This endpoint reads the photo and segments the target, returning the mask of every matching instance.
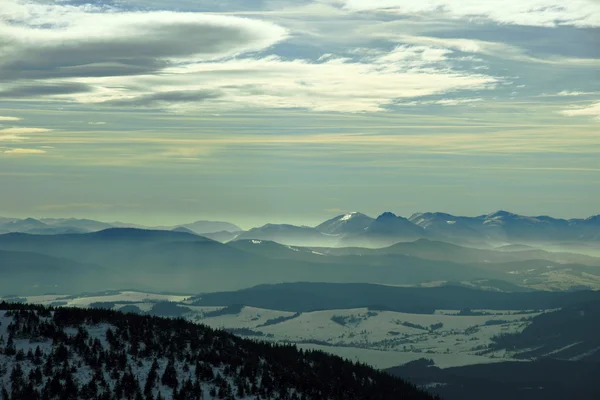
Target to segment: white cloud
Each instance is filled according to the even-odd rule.
[[[111,78],[108,82],[91,79],[85,81],[91,85],[103,83],[107,86],[130,87],[127,91],[113,91],[106,89],[104,96],[78,95],[77,102],[98,102],[107,101],[111,104],[125,105],[128,101],[133,105],[156,104],[153,100],[166,98],[172,101],[165,105],[175,111],[198,109],[256,107],[277,108],[304,108],[318,111],[367,112],[381,111],[397,99],[401,99],[447,93],[459,90],[475,90],[492,88],[498,82],[497,78],[479,74],[463,73],[451,70],[444,62],[447,52],[420,46],[401,46],[390,52],[373,53],[359,61],[353,61],[347,58],[328,57],[325,62],[314,63],[306,60],[285,60],[274,56],[256,59],[232,59],[224,61],[192,64],[165,69],[163,75],[125,78]],[[138,88],[152,88],[151,93]],[[182,93],[180,88],[185,88],[189,94]]]
[[[21,148],[12,148],[14,149],[5,150],[4,153],[7,154],[23,154],[21,155],[30,154],[43,154],[47,152],[44,150],[37,149]]]
[[[43,133],[51,131],[50,129],[42,128],[15,127],[10,128],[0,129],[0,142],[4,141],[7,142],[14,142],[28,140],[29,138],[20,135],[27,134],[32,134]]]
[[[16,117],[4,116],[0,116],[0,121],[18,121],[22,119],[18,117]]]
[[[600,60],[593,58],[581,58],[549,56],[542,58],[530,55],[523,49],[517,46],[506,44],[508,43],[486,41],[473,39],[455,38],[445,38],[422,36],[399,34],[385,28],[385,25],[380,25],[375,27],[371,27],[364,32],[374,37],[380,37],[392,41],[419,46],[426,46],[437,49],[449,49],[456,50],[467,53],[480,54],[488,56],[525,62],[548,64],[562,64],[588,66],[600,65]],[[482,61],[482,60],[471,58],[472,61]],[[479,66],[479,68],[487,68],[484,66]]]
[[[451,106],[466,105],[470,105],[484,100],[481,98],[447,98],[449,99],[432,100],[428,100],[414,101],[403,103],[399,103],[396,105],[405,106],[431,105]]]
[[[562,25],[569,25],[579,27],[600,27],[600,3],[596,0],[569,0],[568,2],[556,0],[417,0],[326,0],[327,2],[341,5],[344,9],[357,12],[372,11],[378,11],[410,16],[423,15],[452,18],[479,19],[490,20],[502,24],[509,24],[529,26],[541,26],[550,27]]]
[[[13,134],[9,134],[5,135],[0,135],[0,142],[5,141],[20,141],[27,140],[28,138]],[[1,131],[0,131],[1,134],[3,132]]]
[[[586,96],[596,95],[600,94],[597,92],[591,92],[571,91],[563,90],[563,91],[556,93],[551,94],[545,93],[540,96],[543,97],[573,97]]]
[[[150,12],[125,12],[116,8],[33,3],[20,0],[8,0],[0,12],[0,36],[7,38],[0,46],[0,85],[0,98],[29,99],[51,98],[56,100],[117,106],[152,107],[182,112],[203,109],[213,110],[252,107],[281,108],[302,108],[321,111],[360,112],[381,111],[399,99],[448,93],[458,90],[492,89],[499,79],[481,74],[453,70],[448,61],[454,49],[439,43],[412,41],[389,51],[375,49],[346,55],[326,54],[315,62],[305,58],[282,58],[275,56],[240,56],[244,53],[263,50],[290,36],[286,29],[267,21],[206,13],[156,11]]]
[[[0,84],[0,97],[34,97],[40,95],[62,95],[90,91],[91,89],[77,82],[45,81],[40,84],[39,80],[95,76],[117,76],[156,73],[175,62],[199,61],[232,56],[246,52],[262,50],[286,38],[287,30],[269,22],[237,17],[210,14],[162,11],[150,12],[126,12],[111,8],[100,8],[87,5],[77,6],[54,4],[41,4],[18,0],[3,0],[0,17],[0,74],[5,82]],[[33,81],[11,83],[16,79]]]
[[[596,119],[600,120],[600,102],[596,102],[588,106],[569,109],[563,110],[559,112],[562,114],[568,116],[590,116]]]
[[[17,135],[24,134],[32,134],[43,133],[51,131],[51,129],[43,128],[39,128],[19,127],[14,127],[10,128],[1,129],[0,134],[13,134]]]

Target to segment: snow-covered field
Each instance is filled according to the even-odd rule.
[[[415,314],[387,311],[372,311],[365,308],[294,313],[250,307],[223,313],[210,314],[226,307],[199,307],[186,304],[186,296],[177,296],[126,291],[84,297],[66,296],[42,296],[28,297],[27,302],[45,304],[59,304],[64,306],[87,307],[94,303],[114,303],[115,310],[132,305],[147,313],[158,302],[166,301],[177,302],[188,310],[184,318],[219,329],[246,329],[243,334],[269,341],[297,343],[300,347],[318,349],[354,360],[358,360],[380,368],[386,368],[424,357],[432,359],[442,367],[501,361],[511,359],[511,355],[503,352],[489,353],[485,351],[495,335],[521,331],[529,324],[529,320],[541,312],[532,311],[472,310],[484,315],[460,315],[460,310],[438,310],[433,314]]]
[[[498,353],[483,356],[478,354],[492,342],[491,338],[497,334],[522,331],[529,323],[528,319],[540,313],[533,312],[517,314],[512,311],[503,312],[495,311],[493,315],[470,316],[455,315],[460,311],[454,310],[429,315],[392,312],[374,312],[366,309],[332,310],[303,313],[298,316],[273,325],[261,326],[264,317],[253,321],[252,316],[292,316],[288,313],[252,308],[244,308],[240,314],[214,318],[205,318],[198,321],[210,326],[222,328],[237,328],[242,327],[266,334],[269,340],[293,342],[304,348],[314,348],[355,360],[359,360],[379,368],[386,368],[424,357],[432,359],[440,366],[454,366],[508,360],[511,356]]]
[[[110,292],[105,295],[99,294],[78,297],[76,296],[52,295],[27,297],[27,302],[48,305],[57,302],[67,302],[63,306],[74,307],[87,307],[91,304],[98,302],[104,302],[127,303],[133,302],[137,303],[162,301],[181,302],[187,299],[190,296],[156,294],[131,291],[122,291],[120,292]]]
[[[482,364],[505,361],[516,361],[508,358],[493,358],[468,354],[459,353],[453,354],[426,354],[411,352],[403,352],[375,350],[351,347],[338,347],[299,343],[297,347],[306,350],[318,350],[333,354],[349,360],[362,362],[381,369],[389,368],[404,364],[424,357],[433,360],[437,366],[442,368],[478,364]]]

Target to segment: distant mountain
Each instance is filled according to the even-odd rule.
[[[222,231],[234,232],[238,232],[243,230],[241,228],[233,224],[227,222],[215,221],[198,221],[188,224],[179,225],[176,227],[183,227],[188,229],[196,233],[201,235],[205,233],[210,233]]]
[[[43,218],[39,220],[48,225],[54,227],[61,227],[74,228],[79,229],[83,231],[94,231],[106,229],[114,227],[112,224],[103,222],[96,221],[88,219],[64,218]]]
[[[68,259],[30,252],[0,250],[0,293],[30,293],[35,292],[40,293],[53,291],[66,286],[77,287],[83,291],[90,289],[98,282],[102,282],[108,286],[112,283],[105,279],[97,280],[99,274],[95,272],[97,266],[84,264]]]
[[[78,234],[87,233],[90,231],[83,229],[71,227],[46,227],[42,228],[29,229],[25,232],[29,234],[44,235],[70,234]]]
[[[457,244],[474,248],[487,249],[513,244],[538,246],[561,246],[565,248],[591,247],[590,255],[600,241],[600,214],[584,219],[563,219],[546,216],[524,216],[502,210],[474,217],[456,216],[446,213],[435,212],[415,213],[408,219],[387,211],[374,219],[362,213],[354,212],[336,216],[314,227],[298,226],[286,224],[267,224],[245,232],[233,223],[214,221],[199,221],[189,224],[149,227],[136,224],[117,222],[107,223],[87,219],[63,218],[22,219],[0,218],[0,233],[18,232],[50,235],[54,234],[81,233],[103,230],[113,227],[159,230],[170,230],[181,227],[200,235],[204,235],[223,243],[236,239],[248,239],[269,240],[292,246],[314,246],[343,247],[352,246],[376,248],[423,238]]]
[[[185,233],[193,235],[197,235],[196,233],[189,229],[181,226],[179,227],[178,227],[171,229],[171,231],[176,232]]]
[[[560,219],[547,216],[539,216],[533,217],[520,215],[506,211],[501,210],[492,213],[475,217],[459,217],[442,213],[417,213],[410,217],[410,221],[422,228],[435,238],[444,238],[451,237],[466,240],[479,240],[502,243],[539,243],[568,241],[596,241],[600,239],[600,225],[597,221],[598,216],[585,219]]]
[[[266,240],[288,245],[307,246],[311,246],[326,245],[324,246],[334,245],[337,241],[336,237],[321,232],[316,228],[301,226],[297,226],[286,224],[268,224],[258,228],[254,228],[240,234],[236,239],[240,240],[245,239]]]
[[[515,251],[519,251],[536,250],[535,247],[519,244],[513,244],[509,245],[506,245],[495,248],[495,250],[502,251],[509,251],[507,252]]]
[[[217,232],[203,233],[202,236],[203,236],[222,243],[226,243],[230,241],[235,239],[245,231],[232,231],[234,232],[226,231],[221,231]]]
[[[357,212],[351,212],[351,213],[340,215],[325,222],[317,226],[316,229],[320,232],[331,235],[346,235],[359,234],[365,231],[374,221],[374,219],[364,214]]]
[[[268,258],[273,259],[277,259],[300,260],[314,262],[328,262],[335,263],[339,261],[334,257],[328,257],[324,254],[313,250],[307,247],[303,247],[284,245],[271,241],[266,240],[246,239],[238,239],[227,244],[232,247]]]
[[[98,268],[87,268],[87,273],[95,272],[106,277],[101,279],[90,279],[90,285],[96,285],[96,290],[111,288],[135,288],[139,290],[167,290],[181,292],[228,290],[243,288],[263,283],[306,281],[353,282],[384,282],[394,284],[416,284],[433,280],[509,279],[514,277],[505,271],[496,271],[478,266],[428,260],[394,254],[359,257],[351,256],[327,256],[314,250],[271,243],[266,246],[246,241],[223,244],[203,237],[182,232],[144,230],[129,228],[113,228],[91,233],[71,235],[35,235],[16,233],[0,235],[0,250],[30,252],[67,259],[86,265],[93,264]],[[66,279],[60,289],[64,293],[81,292]]]
[[[481,222],[468,217],[458,217],[444,213],[415,213],[409,219],[409,221],[422,228],[432,237],[445,238],[449,237],[455,240],[485,240],[485,237],[482,238],[477,228]]]
[[[336,256],[347,255],[372,255],[399,254],[431,260],[447,261],[459,263],[502,263],[532,260],[546,260],[561,263],[578,263],[587,265],[600,266],[600,258],[593,257],[575,253],[555,252],[550,252],[525,246],[512,246],[508,249],[502,248],[495,250],[488,250],[471,248],[444,242],[425,239],[419,239],[415,241],[398,243],[391,246],[373,249],[355,247],[345,248],[314,248],[317,251]]]
[[[118,222],[108,223],[87,219],[65,218],[43,218],[38,220],[33,218],[20,219],[12,218],[0,218],[0,233],[20,232],[24,233],[41,234],[52,234],[81,233],[98,231],[113,228],[131,228],[161,230],[169,230],[180,227],[187,229],[197,234],[209,233],[222,231],[237,232],[243,230],[233,224],[227,222],[211,221],[197,221],[193,223],[174,226],[149,227],[137,224]]]
[[[35,400],[48,399],[159,399],[172,400],[217,399],[244,400],[249,398],[304,400],[342,399],[347,400],[426,400],[434,397],[398,378],[366,366],[316,351],[300,351],[293,345],[277,345],[243,339],[228,333],[183,320],[127,314],[101,309],[47,308],[29,305],[0,303],[2,350],[0,376],[0,394],[2,398]]]
[[[49,226],[40,221],[32,218],[27,218],[25,219],[19,219],[5,222],[0,224],[0,233],[9,232],[18,232],[36,229],[48,228]]]
[[[390,212],[385,212],[379,216],[360,232],[343,237],[339,242],[339,246],[349,246],[353,245],[365,247],[381,247],[388,246],[395,243],[406,241],[411,241],[428,236],[424,229],[412,223],[407,219],[396,215]]]

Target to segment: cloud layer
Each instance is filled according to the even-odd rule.
[[[323,54],[317,59],[260,54],[266,49],[287,39],[290,35],[287,29],[263,20],[209,14],[160,11],[134,12],[107,7],[38,4],[19,0],[8,0],[8,5],[0,13],[0,33],[5,40],[0,43],[0,99],[49,99],[116,107],[150,107],[181,112],[207,109],[282,108],[302,108],[320,111],[361,112],[382,111],[401,99],[441,94],[457,91],[492,89],[499,78],[457,69],[449,62],[453,55],[453,49],[419,43],[367,50],[347,49],[337,54]]]
[[[568,2],[555,0],[425,0],[418,1],[406,0],[330,0],[330,3],[341,5],[345,9],[358,12],[369,11],[377,11],[409,16],[414,14],[444,16],[450,18],[478,19],[489,20],[503,24],[508,24],[551,27],[563,25],[570,25],[580,27],[600,27],[600,3],[595,0],[569,0]]]
[[[582,107],[576,107],[569,109],[563,110],[560,112],[564,115],[573,117],[574,116],[591,116],[600,121],[600,102],[596,102],[588,106]]]

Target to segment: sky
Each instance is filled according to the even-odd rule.
[[[600,213],[600,0],[178,0],[3,0],[0,9],[0,217],[82,217],[153,224],[176,224],[200,219],[227,220],[246,228],[273,221],[310,225],[348,211],[360,211],[375,216],[387,210],[404,216],[423,211],[440,211],[463,215],[479,215],[501,209],[529,215],[584,217]]]

